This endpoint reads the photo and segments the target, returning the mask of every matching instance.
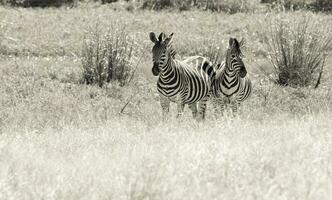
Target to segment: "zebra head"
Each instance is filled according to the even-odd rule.
[[[242,39],[240,43],[236,38],[230,38],[229,43],[229,47],[226,54],[226,66],[230,69],[228,70],[234,71],[239,74],[240,77],[243,78],[246,76],[247,72],[246,68],[242,60],[243,55],[240,49],[241,45],[242,47],[244,42]]]
[[[172,56],[173,59],[175,55],[175,51],[172,48],[172,39],[173,33],[166,37],[167,36],[163,33],[160,34],[158,38],[158,40],[155,34],[156,33],[150,32],[150,39],[154,44],[152,51],[153,56],[152,57],[153,61],[153,65],[152,72],[154,76],[158,76],[160,72],[160,68],[166,64],[165,61],[167,61],[168,57],[171,56]]]

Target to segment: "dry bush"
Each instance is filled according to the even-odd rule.
[[[321,11],[332,11],[332,1],[330,0],[316,0],[314,4],[315,9]]]
[[[259,1],[257,0],[213,0],[209,1],[204,1],[203,6],[205,6],[206,11],[207,10],[219,12],[226,12],[232,14],[240,12],[253,12],[259,9]]]
[[[261,3],[269,3],[274,8],[281,8],[289,10],[309,9],[311,10],[320,11],[332,11],[332,1],[330,0],[261,0]]]
[[[328,26],[324,26],[324,22],[320,21],[311,14],[305,14],[295,15],[292,17],[285,17],[285,14],[280,14],[275,17],[271,16],[267,16],[267,25],[265,22],[261,36],[266,46],[268,57],[274,67],[274,76],[276,81],[279,85],[302,86],[307,86],[314,85],[318,86],[323,70],[327,56],[327,49],[331,44],[331,37]]]
[[[18,6],[27,7],[47,7],[51,6],[58,7],[65,5],[76,5],[78,1],[79,0],[3,0],[0,2],[4,5]]]
[[[262,0],[261,3],[267,3],[271,4],[272,7],[275,8],[291,9],[292,10],[302,9],[308,7],[310,4],[311,0]]]
[[[129,81],[131,69],[132,69],[133,47],[133,41],[128,35],[127,31],[123,26],[119,28],[114,27],[114,25],[112,29],[109,29],[105,34],[97,25],[95,29],[90,29],[85,36],[83,44],[82,53],[82,64],[83,70],[82,83],[91,84],[98,84],[101,88],[105,82],[109,82],[113,80],[118,81],[122,87]]]
[[[171,0],[143,0],[141,8],[142,7],[144,9],[149,9],[158,10],[167,8],[172,7],[174,7],[174,5]]]
[[[102,4],[111,3],[117,2],[119,0],[101,0]]]
[[[179,0],[143,0],[142,7],[144,9],[150,9],[159,10],[167,8],[177,8],[180,10],[189,10],[196,7],[197,8],[214,12],[226,12],[231,14],[239,12],[251,12],[257,10],[259,6],[259,0],[183,0],[185,1]]]

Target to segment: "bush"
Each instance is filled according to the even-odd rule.
[[[199,8],[204,10],[208,10],[214,12],[225,12],[233,14],[233,13],[242,12],[250,12],[256,10],[258,6],[259,2],[259,0],[205,0],[207,1],[199,0],[147,0],[143,0],[142,8],[145,9],[150,9],[159,10],[169,8],[177,8],[180,10],[188,10],[194,8],[194,7]]]
[[[304,86],[314,85],[318,86],[323,70],[327,56],[327,49],[331,43],[331,37],[329,27],[324,27],[324,22],[320,22],[311,14],[294,15],[293,17],[285,17],[284,14],[280,14],[275,17],[270,19],[268,23],[263,25],[267,28],[263,29],[262,37],[265,44],[266,44],[268,56],[275,69],[273,75],[276,81],[279,85]]]
[[[124,28],[116,29],[114,26],[112,30],[108,30],[104,35],[98,26],[94,29],[92,29],[87,33],[83,42],[82,55],[82,63],[83,71],[82,78],[81,82],[87,84],[98,84],[101,88],[105,82],[118,81],[122,87],[127,83],[128,83],[130,74],[132,68],[133,48],[133,42]]]
[[[102,4],[111,3],[117,2],[119,0],[101,0]]]
[[[332,11],[332,1],[330,0],[316,0],[314,4],[315,9],[321,11]]]
[[[218,12],[226,12],[232,14],[240,12],[252,12],[258,9],[259,0],[212,0],[210,1],[205,1],[203,5],[199,5],[202,7],[203,6],[207,10]]]
[[[332,9],[332,1],[330,0],[261,0],[261,3],[268,3],[272,5],[272,7],[277,8],[275,7],[280,8],[280,7],[286,9],[291,10],[308,9],[318,11],[331,11]]]
[[[78,0],[2,0],[2,4],[7,5],[15,6],[30,7],[48,7],[50,6],[59,7],[63,5],[73,5],[77,4]]]
[[[143,0],[142,8],[144,9],[148,9],[159,10],[172,7],[175,7],[176,4],[171,0]]]

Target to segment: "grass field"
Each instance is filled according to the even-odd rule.
[[[258,13],[252,14],[240,13],[232,15],[199,11],[177,12],[136,10],[130,13],[118,5],[104,6],[92,4],[71,9],[28,9],[0,8],[0,199],[292,199],[330,200],[332,192],[332,59],[327,60],[321,84],[317,89],[303,88],[279,87],[268,81],[258,67],[271,68],[258,35],[264,27],[264,21],[273,14]],[[204,123],[194,123],[188,108],[180,123],[175,117],[175,105],[171,109],[171,119],[167,122],[161,123],[161,113],[156,87],[156,78],[152,76],[151,43],[148,36],[149,31],[160,32],[174,32],[174,45],[180,57],[201,54],[210,43],[225,49],[230,36],[246,39],[245,60],[254,88],[251,98],[242,105],[238,116],[234,118],[215,116],[211,107],[208,108],[207,119]],[[135,40],[134,60],[138,63],[138,69],[132,82],[122,88],[114,81],[102,88],[96,86],[79,84],[82,71],[80,58],[84,34],[97,23],[102,30],[124,26]],[[313,17],[328,28],[332,27],[332,15],[315,13]],[[290,20],[301,16],[302,12],[283,14]]]

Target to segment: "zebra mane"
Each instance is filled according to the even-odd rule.
[[[226,62],[224,61],[216,65],[215,70],[215,79],[219,79],[222,73],[224,73],[224,72],[226,68]]]
[[[177,53],[175,49],[173,48],[172,43],[169,43],[167,47],[168,48],[170,49],[169,53],[174,60]]]

